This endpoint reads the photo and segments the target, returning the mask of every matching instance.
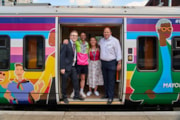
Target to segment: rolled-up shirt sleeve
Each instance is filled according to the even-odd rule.
[[[121,60],[122,58],[121,48],[119,40],[116,40],[115,48],[116,58],[117,61]]]

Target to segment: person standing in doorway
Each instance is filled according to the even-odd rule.
[[[87,41],[86,40],[86,33],[82,32],[80,35],[80,40],[77,40],[76,42],[77,58],[77,73],[80,79],[81,79],[80,82],[80,94],[84,99],[86,96],[84,92],[85,80],[86,76],[88,73],[88,59],[89,45]],[[71,95],[71,97],[74,96],[74,89]]]
[[[70,34],[70,39],[68,43],[69,44],[63,44],[61,48],[60,55],[60,70],[62,77],[62,97],[65,104],[68,104],[69,102],[67,98],[66,91],[66,85],[68,77],[70,77],[72,81],[73,85],[73,88],[75,92],[75,94],[73,98],[75,100],[85,100],[79,96],[79,81],[77,77],[77,73],[75,65],[76,65],[76,55],[77,57],[76,47],[75,43],[78,38],[78,32],[74,30]]]
[[[122,70],[121,69],[121,61],[122,57],[121,54],[121,50],[120,43],[118,39],[112,36],[111,28],[107,27],[105,28],[103,33],[104,37],[99,41],[100,49],[100,57],[102,65],[102,70],[104,82],[105,94],[102,98],[108,98],[107,104],[111,104],[113,102],[114,94],[115,83],[116,75],[116,71]]]
[[[92,93],[92,89],[94,89],[94,94],[97,96],[99,96],[99,93],[97,89],[98,89],[98,86],[103,85],[103,79],[101,67],[100,55],[100,51],[98,46],[97,41],[95,37],[91,37],[90,39],[90,43],[89,58],[88,74],[87,84],[89,85],[89,91],[87,92],[87,96],[90,96]]]

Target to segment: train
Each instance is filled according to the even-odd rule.
[[[87,38],[94,36],[99,40],[103,37],[103,29],[106,27],[110,27],[112,31],[112,35],[116,37],[120,42],[122,51],[122,67],[121,71],[117,71],[115,87],[115,93],[114,100],[112,104],[116,106],[129,104],[148,105],[178,105],[180,100],[180,43],[180,7],[161,7],[157,6],[153,7],[129,7],[125,6],[117,7],[110,7],[66,6],[2,6],[0,9],[0,104],[4,105],[25,104],[52,104],[60,106],[64,104],[62,100],[61,87],[61,79],[59,67],[60,65],[60,48],[63,40],[68,38],[70,31],[77,30],[79,33],[84,32],[87,34]],[[67,87],[69,101],[69,105],[107,105],[107,101],[101,98],[104,91],[103,86],[99,86],[100,96],[93,96],[86,97],[84,101],[74,100],[70,97],[72,90],[72,84],[69,80]],[[87,85],[85,87],[85,93],[88,89]]]

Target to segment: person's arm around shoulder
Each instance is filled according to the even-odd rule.
[[[63,44],[68,44],[69,42],[69,40],[68,39],[64,39],[63,42]]]

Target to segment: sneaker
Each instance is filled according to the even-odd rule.
[[[84,99],[86,96],[84,92],[80,92],[80,94]]]
[[[72,99],[74,96],[74,89],[70,96]]]
[[[87,92],[87,96],[89,96],[93,93],[90,91],[89,91]]]
[[[94,94],[97,96],[99,96],[99,92],[98,91],[94,91]]]

